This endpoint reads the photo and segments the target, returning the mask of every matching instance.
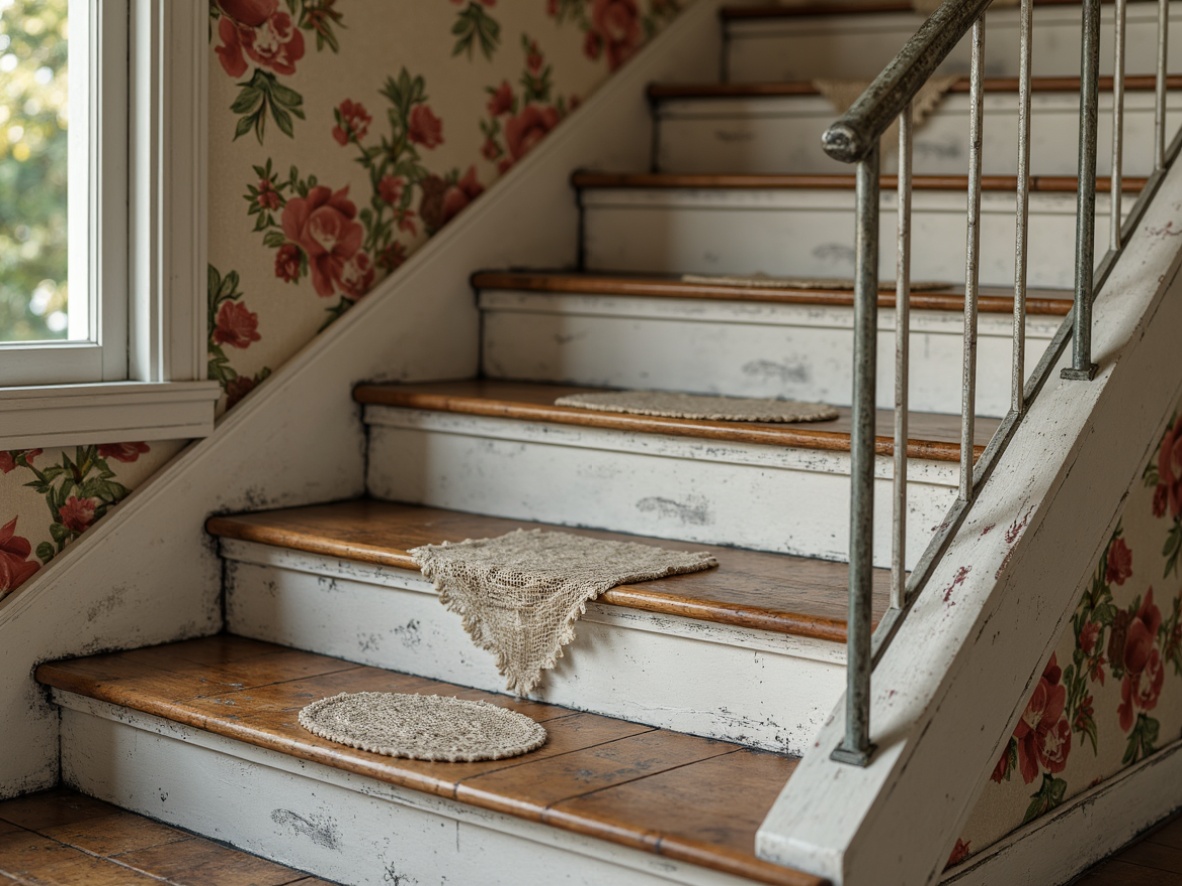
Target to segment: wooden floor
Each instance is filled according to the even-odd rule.
[[[134,886],[165,883],[175,886],[333,886],[326,881],[171,827],[68,790],[58,789],[0,803],[0,884],[27,884],[31,886]]]
[[[1073,886],[1179,886],[1182,882],[1182,817],[1175,818],[1157,827],[1120,852],[1086,872],[1076,880]]]
[[[36,679],[54,689],[112,703],[266,749],[475,806],[545,824],[775,886],[823,886],[820,879],[755,858],[755,832],[798,763],[796,758],[568,709],[388,671],[228,635],[162,646],[41,665]],[[485,701],[527,714],[546,728],[549,739],[540,749],[517,758],[473,763],[428,762],[393,758],[345,747],[313,735],[298,724],[298,712],[310,702],[343,692],[382,691],[437,694]]]

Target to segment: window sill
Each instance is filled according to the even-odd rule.
[[[129,382],[0,389],[0,450],[39,447],[156,440],[189,439],[207,436],[213,432],[216,404],[221,392],[219,385],[212,381],[160,383]]]

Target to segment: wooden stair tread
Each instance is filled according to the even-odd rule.
[[[407,550],[420,545],[499,536],[516,529],[550,529],[611,540],[648,542],[673,550],[710,551],[719,561],[719,568],[615,587],[597,598],[602,603],[638,610],[845,643],[848,608],[848,567],[845,563],[593,530],[579,529],[366,499],[346,502],[210,518],[206,529],[216,536],[264,544],[393,568],[419,570]],[[877,623],[888,607],[890,578],[888,570],[876,570],[872,617]]]
[[[583,170],[572,173],[571,180],[573,187],[583,190],[636,188],[641,189],[796,190],[854,190],[856,183],[856,174],[771,174],[610,172]],[[963,175],[914,175],[913,191],[966,191],[968,177]],[[1031,176],[1030,192],[1055,193],[1076,193],[1078,179],[1073,176]],[[984,175],[981,180],[982,191],[1017,191],[1017,175]],[[1143,177],[1124,177],[1122,190],[1126,195],[1139,192],[1148,180]],[[884,190],[897,188],[897,176],[884,174],[879,180]],[[1097,192],[1106,193],[1112,188],[1109,177],[1097,177]]]
[[[833,421],[789,424],[676,419],[604,412],[553,405],[556,398],[571,394],[595,392],[595,388],[498,380],[478,379],[420,384],[359,384],[353,396],[358,403],[573,425],[643,433],[649,433],[831,451],[849,451],[851,423],[849,407],[838,407],[839,417]],[[912,412],[908,453],[911,457],[956,462],[960,457],[960,416]],[[880,455],[893,455],[893,410],[878,410],[876,450]],[[980,456],[1000,421],[979,417],[976,421],[975,456]]]
[[[369,667],[228,635],[41,665],[35,674],[40,682],[55,689],[122,706],[259,747],[385,782],[592,836],[765,883],[787,886],[825,886],[821,879],[759,860],[754,855],[755,831],[797,765],[797,759],[735,745]],[[312,701],[347,691],[386,691],[450,695],[488,702],[521,712],[544,724],[550,736],[541,749],[518,758],[478,763],[442,763],[397,759],[340,746],[309,733],[298,724],[298,712]]]
[[[900,13],[918,15],[909,0],[849,0],[849,2],[806,2],[785,4],[765,3],[739,4],[723,7],[720,11],[720,17],[725,22],[759,19],[770,19],[882,13]],[[1079,6],[1079,0],[1032,0],[1034,6]],[[1101,4],[1108,4],[1114,0],[1101,0]],[[1130,2],[1149,2],[1149,0],[1130,0]]]
[[[732,301],[848,307],[854,304],[853,290],[813,289],[762,289],[718,282],[688,282],[675,275],[642,275],[515,270],[511,271],[483,271],[472,275],[472,285],[479,290],[509,290],[553,293],[720,300]],[[1027,314],[1033,315],[1066,316],[1072,307],[1072,294],[1069,290],[1029,289],[1027,295]],[[964,311],[963,285],[911,293],[911,308],[918,310]],[[1013,313],[1012,288],[984,286],[980,288],[979,309],[982,313]],[[880,308],[893,308],[896,302],[894,288],[881,290],[878,301]]]
[[[651,84],[648,88],[648,97],[653,100],[736,98],[777,98],[821,95],[812,81],[793,81],[752,83],[689,83]],[[1045,93],[1078,93],[1080,78],[1067,76],[1046,76],[1031,78],[1031,91]],[[1020,79],[1016,77],[986,77],[981,84],[985,93],[1015,93],[1019,91]],[[1152,75],[1125,75],[1125,91],[1153,91],[1156,87],[1156,77]],[[970,93],[970,77],[965,76],[958,79],[949,89],[949,93]],[[1102,76],[1097,79],[1100,92],[1111,92],[1113,88],[1113,76]],[[1167,79],[1167,88],[1174,89],[1182,88],[1182,75],[1169,75]]]

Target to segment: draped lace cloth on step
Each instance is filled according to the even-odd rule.
[[[951,87],[961,78],[957,75],[932,77],[920,88],[913,100],[911,118],[913,126],[913,132],[923,125]],[[813,85],[831,104],[838,114],[844,114],[871,84],[867,81],[855,81],[819,79],[813,81]],[[898,124],[897,119],[884,133],[880,142],[884,150],[889,151],[898,148]]]
[[[523,696],[539,683],[543,669],[553,668],[563,653],[561,649],[575,638],[574,624],[590,600],[612,587],[707,569],[719,564],[710,554],[672,551],[645,544],[601,540],[562,532],[519,530],[497,538],[422,546],[408,551],[425,575],[434,584],[444,605],[462,617],[464,628],[477,646],[494,653],[499,672],[507,678],[507,690]]]

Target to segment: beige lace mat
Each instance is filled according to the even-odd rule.
[[[658,391],[619,391],[569,395],[558,398],[554,405],[582,408],[599,411],[674,418],[720,421],[781,423],[826,421],[836,419],[839,414],[837,410],[825,404],[763,398],[748,398],[690,394]]]
[[[920,89],[913,100],[911,118],[913,125],[913,131],[923,125],[951,87],[961,78],[957,75],[931,77]],[[813,85],[830,103],[838,114],[844,114],[870,85],[869,81],[854,81],[818,79],[813,81]],[[897,149],[898,139],[897,119],[884,133],[881,140],[882,148],[888,151]]]
[[[747,276],[683,274],[680,279],[685,283],[723,285],[755,289],[790,290],[852,291],[855,287],[855,281],[851,278],[792,278],[776,277],[759,274]],[[914,292],[939,290],[949,288],[950,284],[936,281],[911,281],[910,290]],[[895,291],[897,287],[895,281],[879,281],[879,291]]]
[[[601,540],[562,532],[519,530],[497,538],[422,546],[409,551],[425,576],[434,583],[443,604],[462,617],[464,628],[478,647],[494,653],[499,672],[507,678],[507,689],[521,696],[529,693],[540,681],[542,670],[555,667],[564,647],[575,638],[574,624],[590,600],[614,586],[708,569],[718,564],[710,554],[672,551],[645,544]]]
[[[304,728],[328,740],[363,750],[390,756],[433,761],[470,762],[518,756],[541,746],[547,739],[547,730],[527,716],[489,703],[432,695],[362,692],[341,694],[314,702],[300,711],[299,721]]]

